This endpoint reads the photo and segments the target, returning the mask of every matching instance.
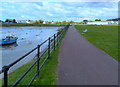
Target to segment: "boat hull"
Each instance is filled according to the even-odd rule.
[[[8,45],[14,43],[16,43],[17,39],[12,39],[14,40],[4,41],[0,41],[0,45]]]

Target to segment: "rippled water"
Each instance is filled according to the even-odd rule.
[[[17,36],[18,38],[18,40],[16,44],[14,44],[6,46],[0,46],[0,50],[2,50],[2,66],[7,65],[11,63],[19,58],[31,50],[39,44],[46,40],[49,37],[56,33],[57,33],[58,28],[61,28],[59,27],[40,27],[30,26],[28,27],[3,27],[2,30],[2,37],[0,37],[1,38],[2,38],[8,35],[12,35],[12,34]],[[12,68],[11,67],[11,71],[14,70],[20,66],[24,64],[32,59],[33,59],[37,52],[36,51],[34,52],[30,55],[17,64]]]

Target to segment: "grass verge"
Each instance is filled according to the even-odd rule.
[[[118,61],[118,51],[120,51],[118,48],[118,26],[113,26],[99,25],[75,25],[75,27],[80,34],[87,40],[98,48],[105,52],[114,58],[114,59]],[[82,34],[82,32],[84,29],[88,29],[88,32],[86,34]]]

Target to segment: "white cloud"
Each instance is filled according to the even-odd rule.
[[[119,2],[119,0],[1,0],[1,2],[43,2],[41,1],[48,2],[113,2],[114,1],[115,2]]]
[[[46,14],[49,16],[55,16],[53,14],[49,13]]]
[[[93,20],[95,18],[106,19],[111,18],[115,18],[117,17],[118,9],[118,4],[113,2],[109,3],[101,2],[103,3],[93,2],[74,2],[70,3],[58,2],[48,2],[44,1],[42,4],[42,2],[36,3],[18,3],[20,2],[14,3],[16,2],[8,3],[2,3],[2,7],[3,19],[11,18],[22,19],[22,18],[35,20],[39,19],[50,20],[59,20],[57,21],[64,20],[74,20],[79,21],[85,19]],[[12,11],[11,9],[12,7]]]
[[[20,17],[24,18],[26,16],[23,15]]]
[[[15,8],[15,6],[11,6],[11,8]]]

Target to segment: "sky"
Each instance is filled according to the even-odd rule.
[[[1,2],[0,5],[0,12],[3,14],[0,16],[0,20],[10,19],[23,20],[39,20],[41,19],[45,21],[74,21],[79,22],[83,20],[90,20],[101,19],[103,20],[117,18],[118,16],[118,3],[116,2],[50,2],[44,1],[42,2]]]

